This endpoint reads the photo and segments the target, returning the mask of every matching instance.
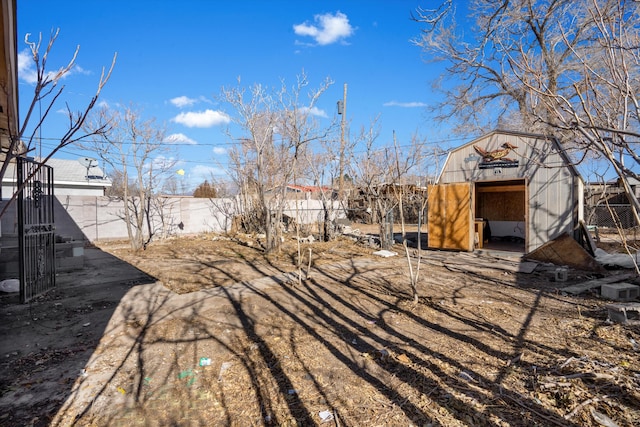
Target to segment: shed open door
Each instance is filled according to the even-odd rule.
[[[472,183],[456,183],[434,185],[430,190],[428,206],[428,247],[435,249],[450,249],[466,251],[472,251],[474,247],[474,241],[472,205]]]

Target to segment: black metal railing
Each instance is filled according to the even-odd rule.
[[[56,272],[53,178],[53,168],[26,158],[18,158],[17,165],[17,182],[20,187],[17,198],[18,212],[19,258],[20,280],[20,301],[25,303],[56,286],[55,278]]]

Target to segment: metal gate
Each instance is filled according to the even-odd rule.
[[[20,278],[20,299],[22,303],[26,303],[38,295],[55,287],[55,242],[53,178],[53,168],[25,158],[17,158],[17,184],[23,186],[17,197],[18,209],[19,260]]]

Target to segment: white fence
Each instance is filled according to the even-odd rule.
[[[83,196],[56,196],[54,211],[56,234],[74,240],[96,241],[128,238],[126,226],[123,218],[124,206],[123,201],[105,197]],[[151,209],[151,215],[154,231],[159,236],[164,236],[201,233],[206,232],[224,232],[230,230],[232,219],[237,213],[237,202],[233,199],[208,199],[185,197],[162,197]],[[291,200],[284,213],[303,225],[323,220],[322,202],[317,200]],[[15,203],[13,203],[1,219],[1,231],[3,236],[17,236],[17,217],[15,211]],[[1,207],[8,202],[2,201]]]

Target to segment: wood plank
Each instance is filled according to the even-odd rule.
[[[491,193],[514,192],[524,192],[524,184],[517,184],[515,185],[491,186],[478,186],[476,190],[479,193]]]
[[[575,295],[582,293],[594,288],[599,287],[605,284],[615,283],[627,280],[636,277],[635,273],[625,273],[588,281],[577,284],[571,285],[561,289],[562,292],[569,293]]]
[[[526,259],[542,262],[549,262],[560,266],[565,265],[576,269],[588,271],[604,271],[604,268],[577,242],[569,234],[564,233],[555,239],[546,243],[525,256]]]
[[[449,253],[435,255],[431,252],[428,256],[431,258],[436,258],[439,262],[439,266],[447,266],[461,270],[468,269],[468,271],[473,271],[477,272],[482,271],[498,270],[528,274],[532,273],[540,263],[518,260],[512,260],[487,256],[479,256],[474,254],[464,253],[460,253],[453,255]]]
[[[584,220],[579,220],[579,229],[580,235],[583,241],[581,243],[590,254],[595,257],[595,253],[597,246],[592,237]]]

